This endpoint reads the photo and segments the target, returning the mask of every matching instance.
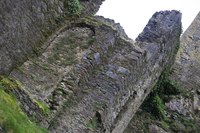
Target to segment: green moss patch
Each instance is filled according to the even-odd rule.
[[[100,113],[98,112],[96,112],[94,117],[91,119],[89,121],[86,125],[86,126],[88,129],[93,131],[99,127],[100,127],[102,126],[102,122]]]
[[[29,119],[23,112],[20,108],[15,98],[12,96],[8,94],[1,88],[0,89],[0,127],[2,127],[3,132],[8,133],[6,132],[21,133],[47,133],[47,130],[38,126],[34,123],[29,120]],[[7,84],[7,81],[6,82]]]
[[[0,87],[12,89],[14,89],[19,88],[17,87],[21,84],[20,83],[12,79],[7,77],[7,78],[4,77],[0,77]]]
[[[39,109],[40,107],[47,116],[50,112],[49,108],[43,103],[38,100],[35,99],[34,101],[39,107]]]

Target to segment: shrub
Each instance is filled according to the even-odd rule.
[[[147,98],[144,102],[142,106],[143,109],[152,114],[156,117],[160,119],[164,119],[166,118],[165,111],[165,107],[164,102],[167,102],[172,98],[169,96],[174,95],[179,95],[177,94],[181,93],[181,87],[175,82],[170,80],[169,77],[169,69],[165,70],[164,70],[160,76],[158,81]]]
[[[149,112],[154,116],[159,119],[165,119],[166,115],[165,117],[165,107],[163,101],[155,90],[153,90],[150,94],[149,96],[145,101],[142,106],[142,108],[148,112]]]
[[[69,15],[73,16],[74,15],[79,15],[81,11],[81,6],[79,0],[65,0],[64,3],[64,7],[66,10],[66,14]]]

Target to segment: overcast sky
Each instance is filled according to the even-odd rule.
[[[101,15],[107,18],[110,18],[121,24],[130,38],[135,39],[138,35],[143,29],[151,17],[156,11],[165,10],[171,10],[175,9],[181,11],[182,13],[182,18],[183,30],[185,30],[191,23],[200,10],[200,0],[105,0],[105,1],[101,7],[97,15]]]

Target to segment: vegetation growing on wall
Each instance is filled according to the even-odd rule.
[[[143,107],[143,109],[149,112],[155,116],[156,117],[160,119],[164,119],[166,118],[165,113],[165,107],[164,103],[169,101],[171,99],[171,95],[179,95],[177,94],[181,93],[181,88],[174,82],[170,80],[169,81],[168,75],[169,77],[169,70],[165,70],[161,75],[159,78],[159,80],[155,87],[153,89],[149,96],[144,103],[142,107]]]
[[[102,126],[102,123],[101,116],[99,112],[96,112],[94,117],[91,119],[90,120],[86,125],[87,128],[93,131],[94,130],[97,128]]]
[[[38,126],[34,123],[30,121],[28,117],[23,113],[18,104],[15,98],[12,96],[8,94],[0,87],[0,127],[1,127],[3,132],[7,133],[11,132],[18,133],[45,133],[48,131]]]
[[[5,89],[14,89],[18,88],[18,87],[20,83],[18,83],[18,82],[13,80],[13,79],[6,77],[7,78],[4,77],[0,77],[0,87],[4,88]]]
[[[39,107],[39,108],[43,109],[41,110],[46,114],[44,115],[48,115],[50,112],[49,108],[43,103],[38,100],[34,99],[34,101]]]
[[[80,3],[79,0],[65,0],[64,3],[64,7],[66,10],[66,14],[71,16],[75,15],[79,15],[81,11],[81,7],[82,8]]]
[[[169,102],[172,98],[176,96],[181,95],[183,96],[185,93],[181,86],[176,83],[175,81],[171,81],[168,77],[169,77],[169,70],[165,70],[161,75],[157,84],[153,89],[152,91],[141,107],[142,109],[142,114],[146,114],[145,119],[149,119],[143,122],[144,123],[148,125],[154,124],[154,123],[158,125],[167,131],[180,132],[196,132],[200,130],[198,125],[195,120],[189,119],[175,112],[171,112],[167,110],[164,104],[165,103]],[[139,117],[142,121],[144,119],[144,115],[140,117],[136,115],[135,117]]]

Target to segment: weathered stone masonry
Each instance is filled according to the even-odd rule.
[[[0,3],[0,65],[0,74],[7,74],[17,65],[24,62],[31,54],[33,55],[41,52],[41,46],[50,35],[54,32],[56,28],[60,28],[61,24],[65,22],[65,19],[70,19],[66,15],[67,10],[64,4],[64,0],[1,0]],[[81,1],[83,9],[81,15],[91,15],[97,12],[102,2],[101,0],[92,0],[92,2],[86,1]],[[66,23],[71,21],[67,20]]]
[[[144,30],[135,41],[128,38],[119,24],[115,24],[112,20],[101,17],[83,17],[78,19],[74,22],[65,25],[51,41],[48,45],[43,46],[44,49],[42,53],[26,61],[27,54],[34,50],[33,47],[37,45],[38,38],[43,38],[44,33],[41,33],[40,24],[36,25],[31,23],[29,29],[34,30],[25,36],[23,35],[29,31],[22,26],[17,29],[27,32],[10,31],[15,28],[2,28],[4,34],[1,35],[2,46],[0,50],[2,50],[0,72],[3,74],[8,72],[20,62],[24,63],[15,69],[10,73],[10,77],[18,81],[22,84],[18,89],[23,91],[24,98],[18,98],[22,105],[23,110],[33,117],[37,119],[52,132],[86,133],[91,132],[120,133],[124,130],[136,111],[157,81],[162,71],[166,68],[172,65],[181,32],[181,14],[177,11],[165,11],[155,13],[148,23]],[[40,110],[35,107],[35,104],[26,104],[26,97],[34,102],[34,100],[41,100],[50,110],[50,114],[46,117]],[[42,25],[43,28],[49,28],[48,19],[39,19],[43,15],[36,13],[40,17],[32,16],[47,24]],[[10,21],[16,27],[17,22],[22,23],[24,18],[13,23],[12,19],[3,19],[8,27]],[[93,11],[95,4],[91,1],[84,1],[93,7],[88,11]],[[5,0],[1,5],[9,5]],[[98,6],[102,1],[94,1]],[[17,34],[19,36],[6,34],[7,33]],[[20,7],[23,7],[23,0],[22,2]],[[20,93],[13,93],[20,96]],[[5,37],[13,38],[11,40]],[[30,4],[32,6],[37,3]],[[14,4],[12,6],[19,7]],[[16,8],[17,11],[21,8]],[[44,3],[40,1],[39,4]],[[29,12],[29,8],[28,10],[25,14]]]

